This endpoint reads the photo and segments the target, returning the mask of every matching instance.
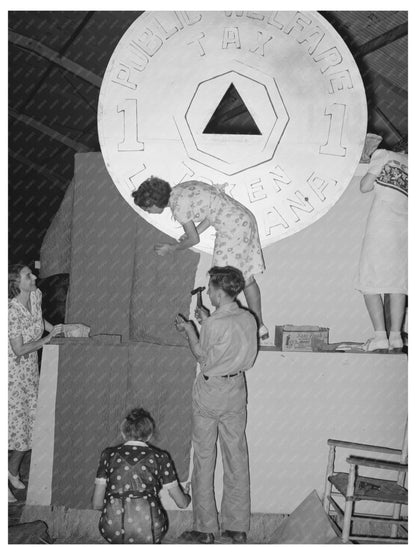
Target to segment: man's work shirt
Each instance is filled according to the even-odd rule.
[[[257,353],[257,324],[253,315],[247,310],[241,309],[235,301],[219,308],[208,318],[201,323],[200,344],[202,351],[201,371],[208,376],[223,376],[247,370],[253,366]]]

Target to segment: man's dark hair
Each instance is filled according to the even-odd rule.
[[[222,289],[226,294],[232,298],[236,298],[241,291],[245,288],[245,282],[244,277],[241,271],[235,267],[229,266],[222,267],[214,266],[209,270],[210,282],[214,287]]]

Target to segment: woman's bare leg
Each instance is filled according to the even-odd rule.
[[[13,450],[9,458],[8,465],[8,469],[10,473],[14,476],[17,476],[19,472],[20,466],[25,453],[25,451],[21,451]]]
[[[391,332],[401,332],[405,314],[406,302],[406,294],[390,294],[390,308],[391,328]]]
[[[373,325],[375,332],[374,338],[368,340],[363,346],[365,351],[383,351],[389,349],[389,343],[387,338],[386,329],[383,298],[382,298],[381,294],[364,294],[365,303]]]
[[[384,311],[384,306],[381,294],[364,294],[364,298],[367,309],[374,328],[375,332],[379,332],[386,331]]]
[[[244,293],[248,307],[255,315],[257,318],[259,328],[264,325],[262,316],[261,295],[259,287],[255,279],[248,284],[244,290]]]
[[[406,294],[389,294],[390,300],[390,310],[391,328],[389,336],[389,349],[403,349],[403,341],[401,333],[402,328],[405,314],[406,302]]]

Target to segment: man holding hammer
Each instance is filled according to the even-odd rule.
[[[200,337],[193,324],[179,315],[176,320],[176,326],[179,331],[186,333],[191,351],[200,364],[201,371],[196,378],[193,389],[193,442],[194,454],[192,483],[194,530],[182,533],[182,539],[194,543],[213,543],[215,534],[219,527],[213,484],[216,459],[216,443],[219,436],[224,471],[223,492],[221,507],[221,524],[222,536],[231,539],[233,543],[245,543],[250,521],[250,502],[248,452],[245,434],[247,393],[244,373],[253,366],[257,353],[257,325],[254,316],[235,302],[238,295],[244,288],[244,278],[240,270],[230,266],[220,267],[215,266],[209,272],[208,296],[215,310],[211,317],[205,308],[197,306],[195,313],[201,325]]]

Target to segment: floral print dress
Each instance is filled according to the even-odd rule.
[[[140,441],[130,441],[114,447],[108,447],[102,452],[96,477],[95,484],[106,483],[104,505],[99,523],[99,531],[108,543],[127,544],[159,543],[166,533],[168,528],[168,522],[167,515],[159,499],[159,493],[164,485],[168,488],[178,484],[176,472],[172,461],[168,453]]]
[[[22,356],[16,356],[13,351],[9,340],[8,345],[8,448],[12,450],[25,451],[31,449],[32,441],[32,435],[37,406],[38,386],[39,380],[38,355],[36,351]],[[30,292],[31,312],[15,298],[9,300],[8,311],[8,333],[9,339],[21,336],[24,343],[41,339],[44,328],[41,305],[42,295],[40,289]]]
[[[221,266],[230,265],[241,270],[246,280],[253,275],[263,272],[265,268],[256,220],[250,210],[228,195],[222,190],[224,186],[218,185],[214,186],[198,181],[189,181],[177,185],[173,187],[169,203],[174,218],[183,225],[191,221],[200,222],[206,218],[216,231],[212,265]]]

